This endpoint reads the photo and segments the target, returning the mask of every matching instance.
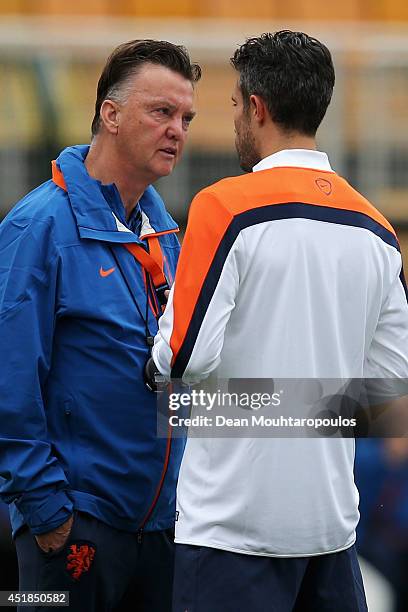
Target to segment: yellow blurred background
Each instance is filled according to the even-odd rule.
[[[372,20],[397,21],[408,19],[408,6],[405,0],[344,0],[340,3],[323,0],[268,0],[209,0],[204,4],[191,0],[177,0],[170,2],[166,0],[157,0],[153,3],[139,0],[95,0],[63,2],[59,0],[2,0],[0,10],[4,14],[10,13],[19,14],[96,15],[151,17],[177,17],[184,16],[196,18],[209,17],[248,18],[291,19],[326,20],[355,20],[368,21]]]
[[[408,138],[408,2],[404,0],[343,0],[340,4],[323,0],[208,0],[205,4],[187,0],[149,2],[145,0],[0,0],[0,210],[4,213],[24,192],[48,177],[50,158],[66,145],[89,141],[97,80],[107,55],[117,44],[133,38],[160,38],[187,45],[193,59],[203,66],[203,77],[197,88],[197,116],[192,126],[189,144],[184,160],[174,174],[157,185],[177,218],[183,223],[191,196],[203,186],[226,175],[240,173],[234,152],[230,97],[235,76],[229,65],[229,58],[246,37],[285,28],[303,30],[318,37],[332,50],[336,68],[337,80],[334,98],[318,136],[319,147],[328,152],[334,168],[375,203],[398,227],[404,249],[408,234]]]

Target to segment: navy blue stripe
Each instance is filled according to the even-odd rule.
[[[408,304],[408,291],[404,273],[404,271],[403,267],[402,267],[400,275],[400,277],[399,277],[405,292],[405,296]]]
[[[269,221],[296,218],[302,218],[362,228],[374,233],[386,243],[399,251],[399,244],[394,234],[367,215],[359,212],[296,202],[292,202],[265,206],[249,210],[235,216],[228,227],[215,255],[200,292],[186,336],[175,361],[172,371],[172,377],[181,378],[187,366],[204,317],[217,285],[226,259],[240,231],[248,227]],[[406,289],[405,280],[403,284]]]

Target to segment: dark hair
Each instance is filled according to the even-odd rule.
[[[249,99],[252,94],[259,95],[265,102],[272,119],[286,131],[297,131],[306,135],[314,136],[324,116],[331,99],[335,80],[334,68],[330,52],[324,44],[304,33],[284,30],[274,33],[264,33],[259,37],[247,39],[245,43],[237,49],[231,60],[232,65],[239,73],[239,85],[242,93],[245,109],[249,109]]]
[[[201,77],[201,69],[199,65],[192,64],[187,50],[184,46],[176,45],[166,41],[148,40],[133,40],[122,44],[115,49],[108,58],[98,83],[94,117],[92,123],[91,131],[93,136],[98,132],[100,125],[100,111],[103,101],[110,97],[111,93],[137,71],[140,66],[146,63],[152,63],[164,66],[180,74],[193,83],[197,82]]]

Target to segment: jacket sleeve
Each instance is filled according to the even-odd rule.
[[[55,308],[59,258],[57,250],[52,240],[52,232],[48,222],[16,219],[11,216],[0,227],[0,335],[1,341],[0,396],[0,496],[7,503],[14,503],[34,534],[45,533],[62,524],[72,512],[73,506],[67,494],[68,482],[48,440],[45,411],[42,391],[50,368],[55,320]]]
[[[225,329],[235,304],[235,297],[239,282],[239,246],[241,238],[234,227],[234,218],[214,193],[203,191],[192,201],[187,228],[182,247],[174,285],[164,314],[161,319],[153,350],[153,358],[159,370],[167,377],[179,378],[188,383],[194,383],[205,378],[218,366],[223,345]]]

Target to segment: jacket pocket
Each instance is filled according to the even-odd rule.
[[[64,439],[63,444],[65,448],[65,458],[67,469],[67,475],[69,483],[73,485],[76,474],[76,465],[75,460],[77,452],[74,441],[75,435],[74,436],[75,416],[75,404],[72,397],[67,397],[62,400],[64,426],[63,431]]]

